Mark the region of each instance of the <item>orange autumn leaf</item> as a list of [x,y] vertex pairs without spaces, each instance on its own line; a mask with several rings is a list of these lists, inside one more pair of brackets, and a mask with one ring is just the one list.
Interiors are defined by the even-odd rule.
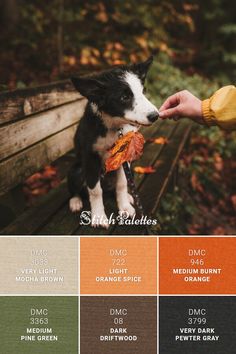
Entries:
[[151,166],[147,166],[143,167],[139,166],[135,166],[137,167],[134,167],[134,171],[137,173],[144,174],[148,174],[153,173],[157,170]]
[[34,204],[34,203],[38,197],[46,194],[53,188],[55,188],[60,185],[61,181],[58,172],[57,168],[49,165],[50,166],[45,166],[44,169],[34,174],[25,180],[23,187],[23,191],[27,199],[27,203],[30,205]]
[[232,195],[231,198],[232,203],[235,210],[236,212],[236,195]]
[[197,173],[192,173],[191,180],[191,184],[193,189],[201,193],[204,193],[203,187],[200,182],[197,175],[195,174]]
[[143,151],[143,146],[145,141],[143,135],[138,132],[129,132],[119,139],[117,141],[115,145],[109,151],[109,156],[105,162],[106,172],[116,170],[126,161],[130,162],[135,160],[139,158]]
[[51,179],[54,177],[56,177],[58,173],[56,168],[52,166],[45,166],[44,171],[42,173],[42,177],[46,179],[46,178]]
[[40,180],[41,178],[41,173],[37,172],[26,179],[25,184],[30,186],[34,184]]
[[150,141],[156,144],[158,144],[163,145],[168,143],[168,139],[165,137],[157,137],[159,138],[150,139]]

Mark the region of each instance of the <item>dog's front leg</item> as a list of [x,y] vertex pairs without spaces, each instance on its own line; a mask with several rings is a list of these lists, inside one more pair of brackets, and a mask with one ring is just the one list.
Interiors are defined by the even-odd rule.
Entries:
[[91,208],[91,222],[93,227],[102,227],[107,228],[109,227],[108,223],[108,219],[105,213],[103,201],[103,194],[100,182],[100,179],[92,190],[88,186],[89,197]]
[[118,208],[120,212],[132,217],[135,213],[135,210],[133,206],[132,207],[133,200],[132,196],[128,193],[127,179],[126,178],[123,167],[122,166],[118,169],[117,174],[116,193]]
[[100,178],[102,166],[100,158],[97,154],[90,154],[88,159],[88,163],[86,167],[86,182],[88,190],[90,203],[91,207],[91,223],[92,227],[102,227],[107,228],[109,227],[108,223],[108,219],[105,213],[103,201],[103,192],[101,187]]

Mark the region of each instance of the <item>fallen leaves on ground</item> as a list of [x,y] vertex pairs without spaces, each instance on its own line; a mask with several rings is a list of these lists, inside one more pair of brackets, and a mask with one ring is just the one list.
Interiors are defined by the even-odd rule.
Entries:
[[163,145],[168,143],[169,142],[167,138],[162,136],[161,137],[153,138],[148,139],[148,141],[156,144]]
[[214,165],[216,170],[218,171],[222,171],[224,167],[224,162],[222,158],[219,153],[215,153],[213,157],[214,159]]
[[236,195],[232,195],[231,198],[232,203],[235,211],[236,213]]
[[184,186],[191,197],[191,200],[194,205],[194,210],[188,215],[189,219],[188,224],[188,232],[191,234],[200,234],[223,235],[235,233],[236,220],[235,216],[236,212],[236,196],[235,191],[236,165],[234,156],[228,157],[228,145],[223,142],[231,137],[223,132],[217,130],[208,135],[201,136],[199,135],[192,136],[188,150],[185,150],[180,162],[182,170],[189,174],[189,186]]
[[130,162],[135,160],[139,158],[143,152],[143,148],[145,141],[143,135],[138,132],[129,132],[119,139],[117,141],[115,145],[109,151],[109,156],[105,162],[106,172],[117,170],[125,161]]
[[217,226],[214,230],[213,228],[212,234],[215,235],[227,235],[227,231],[224,227],[220,226]]
[[34,174],[28,178],[25,182],[23,186],[23,191],[26,196],[27,200],[29,204],[33,204],[35,197],[44,195],[48,193],[51,189],[57,187],[60,183],[60,179],[58,175],[58,172],[56,168],[52,166],[45,166],[43,170]]
[[191,176],[191,184],[193,189],[199,192],[204,193],[203,187],[202,186],[200,182],[196,173],[194,171]]
[[150,174],[155,172],[157,170],[151,166],[147,166],[143,167],[139,166],[135,166],[137,167],[134,167],[134,172],[142,174]]

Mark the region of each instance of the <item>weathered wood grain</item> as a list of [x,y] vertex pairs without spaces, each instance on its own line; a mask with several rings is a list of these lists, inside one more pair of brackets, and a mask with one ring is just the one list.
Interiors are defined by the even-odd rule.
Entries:
[[44,197],[42,202],[38,205],[32,207],[27,210],[12,223],[0,232],[1,235],[32,235],[36,234],[38,229],[44,224],[45,224],[50,217],[66,202],[69,197],[69,192],[68,194],[66,183],[64,182],[57,188],[53,190],[47,195]]
[[77,100],[83,98],[74,88],[71,82],[68,80],[66,81],[58,82],[34,88],[29,88],[18,90],[0,93],[0,125],[11,121],[15,121],[29,115],[37,113],[59,105]]
[[69,200],[67,200],[67,201],[57,213],[50,218],[45,225],[37,231],[37,234],[44,235],[72,235],[75,229],[76,230],[77,229],[79,222],[79,214],[77,213],[72,213],[69,208]]
[[84,111],[85,103],[85,99],[71,103],[59,107],[36,115],[9,125],[0,128],[0,161],[7,157],[19,152],[49,136],[54,134],[79,121]]
[[164,146],[163,150],[154,164],[154,167],[156,167],[156,172],[148,176],[148,177],[141,186],[140,191],[140,195],[143,205],[145,212],[150,215],[155,213],[157,208],[169,182],[179,158],[190,132],[191,128],[191,124],[187,122],[179,122],[168,144]]
[[0,195],[6,193],[10,189],[25,180],[29,176],[44,166],[59,158],[73,148],[73,139],[77,125],[76,124],[44,140],[28,149],[23,151],[4,161],[0,165]]
[[[136,166],[152,166],[158,157],[165,145],[158,144],[152,143],[146,143],[145,148],[145,152],[141,157],[139,160],[134,162],[133,167]],[[174,122],[167,120],[169,121],[161,121],[154,131],[147,137],[150,138],[166,137],[169,140],[176,126]],[[135,183],[137,188],[141,187],[140,186],[143,182],[150,175],[140,174],[135,174]]]

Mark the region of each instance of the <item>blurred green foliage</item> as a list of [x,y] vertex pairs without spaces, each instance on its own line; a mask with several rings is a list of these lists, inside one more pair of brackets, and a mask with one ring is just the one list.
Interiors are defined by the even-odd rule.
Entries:
[[154,62],[148,75],[148,91],[157,105],[158,106],[170,95],[178,91],[182,90],[187,89],[200,98],[203,99],[208,97],[220,87],[216,79],[214,80],[210,80],[203,77],[196,73],[192,75],[188,75],[182,70],[173,65],[173,61],[169,58],[167,54],[161,53],[156,57]]
[[132,0],[125,1],[91,0],[84,2],[73,0],[53,0],[49,2],[20,0],[10,0],[2,0],[0,4],[0,43],[1,47],[0,58],[0,84],[9,84],[10,88],[16,86],[18,80],[27,84],[35,84],[57,79],[68,75],[73,71],[89,71],[99,69],[112,64],[122,62],[137,61],[146,57],[152,52],[156,53],[160,52],[168,55],[175,65],[191,75],[197,72],[213,78],[217,76],[223,83],[235,80],[235,70],[236,54],[235,50],[236,14],[232,11],[234,4],[232,0],[184,1],[176,0],[147,0],[139,2]]

